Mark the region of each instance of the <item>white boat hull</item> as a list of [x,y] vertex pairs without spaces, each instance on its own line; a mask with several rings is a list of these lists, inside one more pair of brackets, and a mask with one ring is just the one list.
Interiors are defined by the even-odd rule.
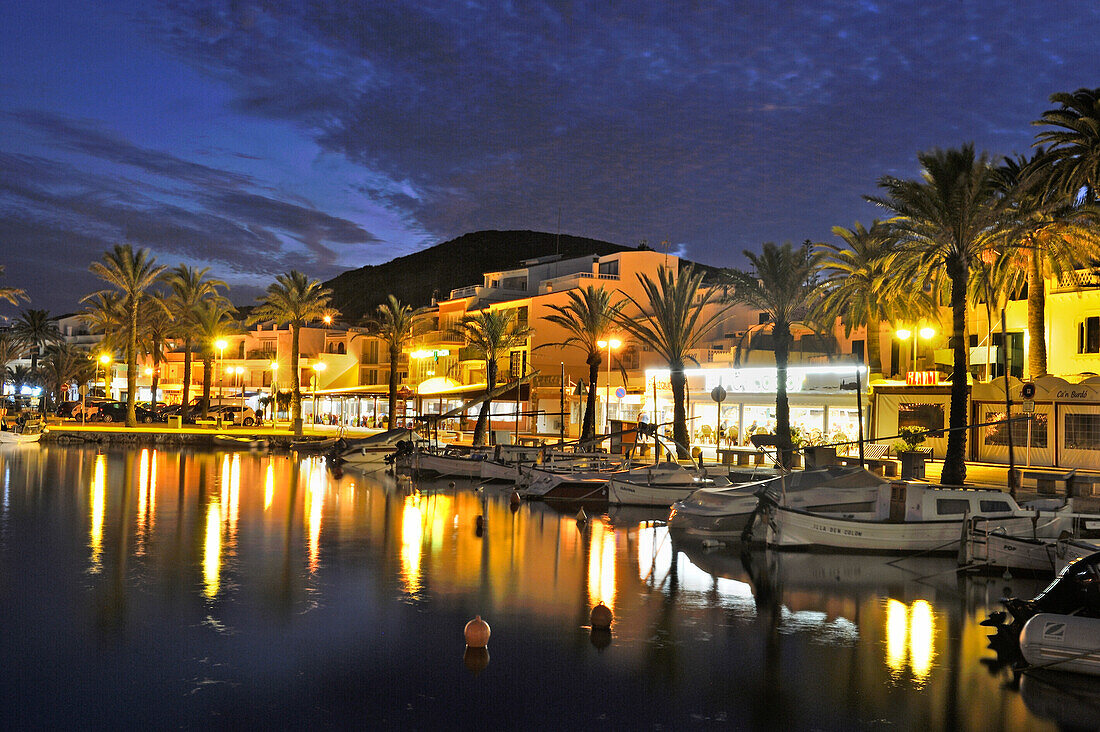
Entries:
[[0,445],[13,445],[30,444],[39,442],[42,436],[42,432],[37,432],[30,434],[22,434],[5,431],[0,431]]
[[419,476],[456,477],[465,478],[480,478],[483,459],[445,455],[440,455],[421,451],[417,451],[399,458],[398,467],[408,470]]
[[984,568],[1055,573],[1070,562],[1100,550],[1100,545],[1078,540],[1032,539],[1000,532],[972,528],[968,533],[961,559],[964,565]]
[[1067,671],[1100,676],[1100,648],[1097,643],[1100,638],[1100,619],[1047,613],[1040,613],[1028,620],[1020,635],[1020,649],[1026,661],[1034,666],[1049,666],[1052,670]]
[[[893,522],[877,520],[859,520],[799,511],[772,505],[768,510],[766,541],[769,546],[792,549],[823,548],[884,553],[932,552],[939,553],[957,553],[963,536],[963,519],[910,522]],[[1026,517],[1011,517],[999,520],[998,524],[1008,532],[1023,533],[1031,528],[1031,520]]]

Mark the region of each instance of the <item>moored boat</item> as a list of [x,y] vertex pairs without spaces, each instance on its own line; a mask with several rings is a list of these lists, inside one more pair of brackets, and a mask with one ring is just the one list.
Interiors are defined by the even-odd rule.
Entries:
[[968,520],[959,554],[959,564],[968,569],[982,571],[1001,571],[1005,570],[1054,574],[1071,562],[1100,550],[1100,517],[1084,515],[1056,519],[1076,518],[1081,525],[1078,531],[1065,530],[1056,538],[1038,536],[1037,520],[1030,533],[1022,535],[1008,533],[1000,526],[990,526],[988,521],[981,516]]
[[41,420],[37,418],[30,418],[10,426],[5,421],[4,429],[0,430],[0,445],[19,445],[39,442],[46,429]]
[[353,465],[376,465],[380,467],[385,464],[385,458],[394,453],[397,448],[397,443],[403,441],[415,441],[419,439],[415,432],[406,428],[398,428],[353,440],[347,440],[347,445],[342,449],[338,449],[332,456],[341,462],[345,462]]
[[697,470],[687,468],[677,463],[664,462],[633,470],[628,474],[613,474],[608,483],[608,502],[615,504],[650,506],[670,506],[673,502],[685,498],[695,491],[703,488],[730,485],[729,479],[724,476],[712,478]]

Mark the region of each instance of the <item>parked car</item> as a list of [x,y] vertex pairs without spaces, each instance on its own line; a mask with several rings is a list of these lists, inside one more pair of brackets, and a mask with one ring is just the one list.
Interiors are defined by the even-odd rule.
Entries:
[[210,412],[211,417],[216,417],[220,415],[224,422],[230,423],[234,425],[253,426],[261,423],[261,421],[252,408],[247,406],[233,405],[220,405],[211,407]]
[[100,406],[105,402],[102,400],[88,398],[83,403],[80,401],[71,401],[63,402],[58,408],[56,412],[57,416],[66,419],[72,419],[80,422],[83,414],[83,419],[87,421],[96,421]]
[[[127,413],[127,403],[115,401],[102,404],[97,415],[96,421],[111,423],[112,422],[125,422]],[[157,414],[146,408],[135,404],[135,415],[138,422],[143,423],[152,423],[158,420]]]

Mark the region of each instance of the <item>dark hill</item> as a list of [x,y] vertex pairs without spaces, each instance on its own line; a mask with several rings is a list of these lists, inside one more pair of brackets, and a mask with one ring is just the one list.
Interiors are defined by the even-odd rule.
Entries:
[[608,242],[576,236],[560,235],[551,233],[528,231],[481,231],[467,234],[424,250],[377,265],[370,265],[346,272],[325,283],[334,293],[333,302],[348,323],[358,323],[363,315],[370,313],[392,293],[403,302],[415,306],[429,305],[433,297],[447,297],[452,289],[483,282],[483,273],[518,268],[523,260],[560,253],[565,258],[594,254],[605,255],[630,249]]

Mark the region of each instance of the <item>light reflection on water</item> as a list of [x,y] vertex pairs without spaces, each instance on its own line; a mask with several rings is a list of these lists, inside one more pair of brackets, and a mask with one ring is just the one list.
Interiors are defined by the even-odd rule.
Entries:
[[[578,698],[605,684],[617,692],[601,701],[612,723],[644,719],[678,727],[723,719],[740,727],[851,727],[885,719],[902,728],[959,726],[1018,729],[1043,727],[1015,694],[981,666],[985,635],[977,623],[1003,593],[1005,580],[955,580],[951,559],[922,559],[887,565],[883,559],[842,555],[750,553],[675,546],[657,511],[613,511],[578,526],[573,511],[526,503],[512,511],[504,488],[396,481],[382,473],[332,476],[321,459],[241,453],[191,453],[146,449],[127,453],[46,446],[34,453],[0,454],[8,529],[0,541],[0,577],[28,577],[16,592],[0,593],[0,612],[24,631],[0,639],[0,663],[31,665],[23,680],[0,690],[0,702],[10,702],[64,667],[85,682],[67,687],[64,709],[91,705],[107,716],[180,713],[195,723],[217,713],[221,724],[280,722],[289,707],[350,716],[350,700],[367,696],[388,713],[372,720],[382,727],[426,727],[453,721],[448,709],[465,709],[484,693],[486,704],[476,712],[503,727],[544,726],[576,714],[579,727],[592,719],[582,707],[558,707],[548,700]],[[475,678],[461,664],[461,626],[476,613],[493,624],[492,662]],[[602,600],[617,618],[609,647],[587,639],[588,609]],[[536,679],[546,716],[497,699],[529,696]],[[161,680],[141,697],[130,696],[128,673]],[[324,689],[347,678],[355,690],[329,696]],[[1027,595],[1042,583],[1011,582],[1018,593]],[[38,720],[72,725],[59,710]],[[69,541],[43,541],[68,534],[81,543],[76,556]]]

